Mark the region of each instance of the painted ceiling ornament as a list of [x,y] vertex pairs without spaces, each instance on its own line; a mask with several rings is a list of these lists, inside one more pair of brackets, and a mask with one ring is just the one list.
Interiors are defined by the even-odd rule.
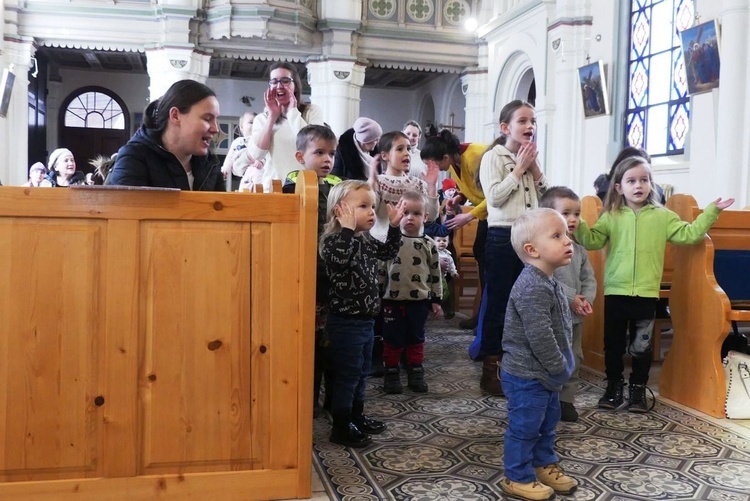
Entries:
[[414,21],[420,23],[426,22],[433,16],[434,10],[433,0],[407,0],[406,9],[407,15]]
[[471,14],[471,7],[467,0],[452,0],[445,3],[443,11],[444,19],[453,25],[461,25]]
[[351,72],[345,71],[334,71],[334,76],[340,80],[345,80],[349,77],[350,73]]
[[175,68],[180,69],[184,68],[187,64],[187,60],[180,60],[172,59],[171,61],[170,59],[170,64]]
[[371,14],[375,17],[379,19],[386,20],[391,18],[394,14],[396,10],[396,0],[369,0],[368,5],[369,10]]

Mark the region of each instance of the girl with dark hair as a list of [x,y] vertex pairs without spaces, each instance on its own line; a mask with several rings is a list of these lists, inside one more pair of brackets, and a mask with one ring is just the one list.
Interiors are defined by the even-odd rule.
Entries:
[[547,181],[537,160],[536,136],[536,118],[533,106],[521,100],[514,100],[503,107],[499,117],[501,135],[493,143],[482,158],[480,169],[480,181],[487,202],[488,214],[488,231],[486,249],[486,274],[477,337],[469,352],[473,358],[483,358],[483,371],[480,383],[481,390],[493,395],[502,395],[498,373],[501,354],[505,313],[511,289],[524,266],[511,245],[511,226],[518,216],[538,207],[538,200],[547,189]]
[[119,150],[115,164],[105,184],[172,188],[200,191],[224,191],[224,182],[219,161],[209,150],[212,139],[218,132],[219,103],[214,93],[209,87],[192,80],[181,80],[173,84],[162,97],[150,103],[146,108],[142,125],[126,145]]
[[323,125],[323,114],[321,109],[315,105],[302,103],[301,98],[302,83],[298,73],[294,66],[286,62],[279,62],[271,65],[269,88],[264,92],[265,111],[256,117],[252,129],[252,139],[258,149],[258,158],[263,159],[267,154],[271,163],[270,175],[275,179],[285,179],[290,172],[298,169],[298,163],[295,157],[297,133],[306,126],[312,124]]

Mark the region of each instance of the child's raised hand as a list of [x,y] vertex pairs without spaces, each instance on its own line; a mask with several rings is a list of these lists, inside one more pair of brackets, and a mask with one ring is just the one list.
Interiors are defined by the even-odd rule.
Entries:
[[733,204],[735,200],[731,198],[724,200],[723,201],[721,197],[714,201],[714,203],[719,210],[723,210],[727,208]]
[[402,219],[404,215],[406,204],[405,200],[400,200],[395,206],[391,204],[385,203],[387,209],[389,221],[391,226],[395,227],[399,226]]
[[427,169],[425,173],[421,175],[422,180],[424,180],[428,185],[436,185],[439,175],[439,167],[434,161],[428,160],[426,164]]
[[356,217],[354,209],[348,204],[344,202],[340,202],[334,209],[334,214],[340,225],[344,228],[348,228],[355,231],[356,225]]

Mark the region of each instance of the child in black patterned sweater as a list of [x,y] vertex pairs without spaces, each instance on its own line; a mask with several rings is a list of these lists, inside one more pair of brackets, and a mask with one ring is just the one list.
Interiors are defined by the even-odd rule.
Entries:
[[328,220],[320,240],[320,252],[329,282],[328,311],[326,330],[330,344],[330,363],[334,371],[331,412],[333,417],[333,428],[330,438],[331,442],[350,447],[363,447],[372,442],[371,434],[382,433],[386,428],[385,423],[367,417],[364,412],[365,383],[370,370],[374,333],[374,319],[380,309],[378,274],[379,260],[385,261],[397,257],[401,235],[399,225],[404,215],[404,203],[388,207],[389,228],[385,242],[379,242],[368,233],[375,223],[376,196],[367,182],[348,179],[334,186],[329,193],[327,209]]
[[391,394],[402,393],[399,365],[403,351],[406,351],[406,367],[409,389],[422,393],[429,391],[424,379],[424,357],[425,323],[430,310],[436,316],[442,315],[441,301],[442,295],[442,284],[438,251],[436,242],[422,233],[424,221],[427,217],[425,195],[416,191],[407,191],[401,196],[400,203],[404,211],[401,226],[402,239],[398,255],[386,264],[386,284],[383,303],[383,361],[385,366],[384,381],[384,392]]

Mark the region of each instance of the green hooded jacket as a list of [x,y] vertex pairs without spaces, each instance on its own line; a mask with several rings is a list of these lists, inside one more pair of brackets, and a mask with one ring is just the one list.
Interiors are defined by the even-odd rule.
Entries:
[[588,250],[598,250],[609,244],[609,249],[604,272],[604,294],[658,298],[663,271],[666,242],[685,245],[698,243],[717,219],[720,211],[712,202],[692,224],[681,220],[677,214],[668,209],[647,204],[637,213],[625,205],[614,213],[605,211],[591,229],[583,219],[575,233],[576,240]]

